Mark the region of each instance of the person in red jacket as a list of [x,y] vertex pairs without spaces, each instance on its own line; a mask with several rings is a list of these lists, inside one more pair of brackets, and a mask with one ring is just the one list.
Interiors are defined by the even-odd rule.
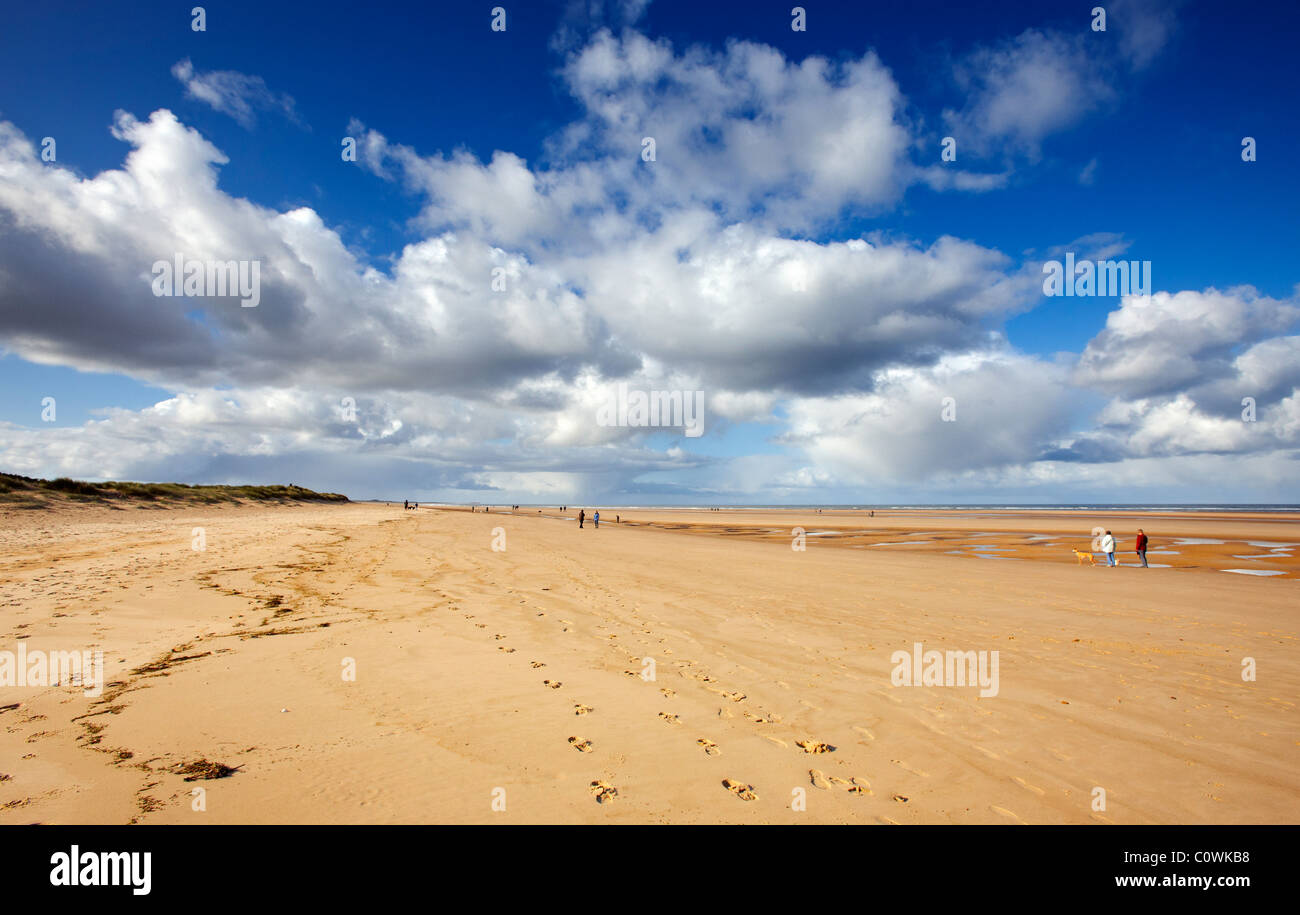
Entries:
[[1135,550],[1141,562],[1142,567],[1149,568],[1146,556],[1148,538],[1145,534],[1142,529],[1138,529],[1135,545]]

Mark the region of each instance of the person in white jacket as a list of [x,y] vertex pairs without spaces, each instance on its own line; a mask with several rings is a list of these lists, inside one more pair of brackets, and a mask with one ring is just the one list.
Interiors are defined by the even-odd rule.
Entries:
[[1102,551],[1106,553],[1109,567],[1117,567],[1115,556],[1116,546],[1116,542],[1111,532],[1107,530],[1101,539],[1100,544]]

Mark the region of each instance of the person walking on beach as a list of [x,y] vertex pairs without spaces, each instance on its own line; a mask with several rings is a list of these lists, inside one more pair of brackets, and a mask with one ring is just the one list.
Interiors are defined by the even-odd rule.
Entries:
[[593,515],[593,521],[594,527],[598,529],[600,516],[598,510]]
[[409,508],[409,500],[404,500],[404,510],[408,510]]
[[1148,538],[1142,529],[1138,529],[1135,544],[1135,550],[1143,568],[1149,568],[1146,556]]
[[578,517],[580,529],[584,529],[583,528],[585,517],[585,509],[580,511]]
[[1106,554],[1107,558],[1108,566],[1113,567],[1117,565],[1115,557],[1116,543],[1111,531],[1107,530],[1101,539],[1100,544],[1101,550]]

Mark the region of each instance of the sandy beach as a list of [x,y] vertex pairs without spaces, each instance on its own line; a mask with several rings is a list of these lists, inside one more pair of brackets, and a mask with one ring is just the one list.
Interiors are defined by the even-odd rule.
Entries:
[[[1300,622],[1296,614],[1300,515],[1258,513],[910,512],[603,510],[600,530],[582,529],[555,509],[484,512],[377,504],[114,509],[74,505],[0,512],[0,652],[102,650],[106,684],[98,697],[77,686],[0,686],[0,823],[1116,823],[1286,823],[1300,818]],[[998,687],[895,685],[895,652],[997,652]],[[1080,567],[1071,549],[1087,550],[1097,524],[1120,538],[1122,568]],[[1132,533],[1141,526],[1151,537],[1150,569],[1133,568]],[[806,549],[792,549],[794,527],[804,528]]]

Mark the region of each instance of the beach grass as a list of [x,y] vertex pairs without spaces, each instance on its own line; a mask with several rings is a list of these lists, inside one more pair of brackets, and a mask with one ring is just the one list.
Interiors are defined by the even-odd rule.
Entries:
[[0,502],[10,507],[38,509],[63,501],[109,504],[123,502],[136,504],[155,503],[161,505],[241,503],[345,503],[349,501],[345,495],[334,493],[322,493],[292,484],[252,485],[193,485],[181,483],[150,483],[123,481],[90,482],[61,477],[53,480],[38,479],[14,474],[0,473]]

